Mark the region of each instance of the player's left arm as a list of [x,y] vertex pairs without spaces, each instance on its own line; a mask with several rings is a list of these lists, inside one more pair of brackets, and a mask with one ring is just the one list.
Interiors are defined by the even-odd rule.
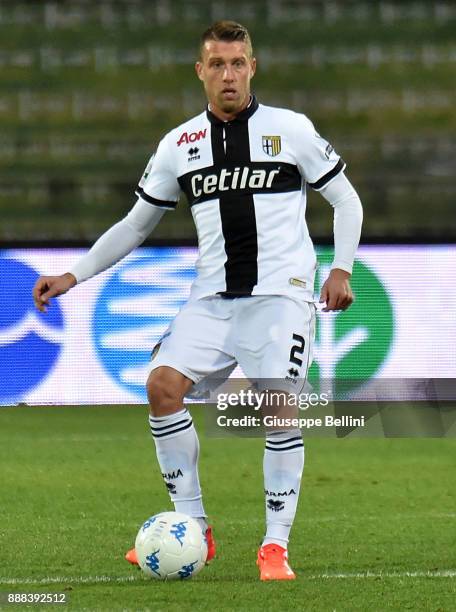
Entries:
[[322,311],[345,310],[353,303],[354,299],[350,284],[350,280],[355,254],[359,243],[363,216],[363,211],[360,198],[342,170],[328,183],[319,192],[334,207],[334,258],[329,276],[321,288],[320,302],[326,302],[326,306]]
[[302,176],[311,188],[320,192],[323,196],[334,208],[334,237],[335,253],[330,273],[321,290],[320,302],[327,302],[324,311],[345,310],[350,306],[354,299],[350,284],[350,280],[355,253],[359,243],[362,221],[362,207],[359,197],[344,173],[345,163],[336,152],[331,144],[318,134],[310,120],[302,114],[295,114],[292,122],[297,164]]

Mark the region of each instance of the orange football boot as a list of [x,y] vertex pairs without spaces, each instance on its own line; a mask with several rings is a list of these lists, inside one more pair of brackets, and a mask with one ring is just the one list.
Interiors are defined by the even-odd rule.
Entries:
[[[212,527],[208,525],[205,535],[207,543],[208,552],[207,556],[206,563],[208,563],[215,557],[216,551],[216,546],[214,538],[212,532]],[[126,560],[133,565],[139,565],[138,562],[135,548],[131,548],[125,555]]]
[[271,543],[260,547],[258,553],[257,562],[260,572],[260,580],[264,581],[271,580],[292,580],[297,577],[288,564],[288,559],[287,550],[280,546],[274,543]]
[[136,552],[135,548],[131,548],[125,555],[125,558],[127,561],[133,565],[139,565],[137,558]]
[[212,528],[213,527],[209,526],[208,527],[205,534],[207,544],[208,554],[207,552],[206,564],[207,564],[216,557],[216,545],[214,537],[213,538]]

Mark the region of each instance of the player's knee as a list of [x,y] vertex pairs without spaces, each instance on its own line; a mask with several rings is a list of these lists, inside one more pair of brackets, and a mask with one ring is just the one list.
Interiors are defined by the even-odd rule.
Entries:
[[151,413],[156,416],[161,416],[172,412],[178,410],[182,402],[182,396],[171,383],[166,374],[157,369],[151,372],[147,382],[147,392]]

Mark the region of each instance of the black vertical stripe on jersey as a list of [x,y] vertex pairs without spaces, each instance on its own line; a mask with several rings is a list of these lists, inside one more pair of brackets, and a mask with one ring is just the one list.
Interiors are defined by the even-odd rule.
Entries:
[[214,166],[215,166],[225,163],[225,154],[224,145],[223,138],[224,140],[223,123],[221,122],[211,124],[211,143],[213,158],[213,162]]
[[[257,230],[253,195],[249,194],[233,195],[226,194],[219,197],[222,230],[227,258],[225,265],[226,290],[220,294],[226,297],[232,297],[252,294],[252,290],[258,281],[258,251]],[[221,165],[228,162],[246,165],[251,162],[248,127],[248,121],[235,121],[226,123],[212,123],[211,130],[211,138],[214,166]],[[226,148],[224,148],[223,137],[224,131]]]

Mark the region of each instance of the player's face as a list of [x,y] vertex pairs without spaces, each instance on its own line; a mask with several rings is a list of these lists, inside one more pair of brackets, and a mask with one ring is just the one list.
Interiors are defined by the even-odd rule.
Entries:
[[199,78],[203,83],[208,101],[211,107],[211,111],[223,119],[228,119],[239,112],[248,105],[250,94],[250,81],[256,70],[256,60],[250,56],[248,47],[245,42],[229,42],[208,40],[205,44],[202,53],[201,61],[196,63],[196,71]]

